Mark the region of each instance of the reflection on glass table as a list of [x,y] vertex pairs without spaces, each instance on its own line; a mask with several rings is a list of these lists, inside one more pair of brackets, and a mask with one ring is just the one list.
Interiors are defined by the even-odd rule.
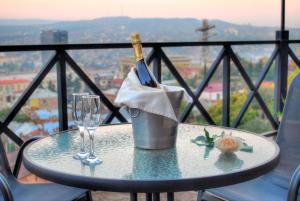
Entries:
[[215,166],[221,170],[225,172],[229,172],[240,169],[243,165],[243,160],[239,159],[237,155],[234,153],[221,153],[218,158],[219,159],[215,162]]

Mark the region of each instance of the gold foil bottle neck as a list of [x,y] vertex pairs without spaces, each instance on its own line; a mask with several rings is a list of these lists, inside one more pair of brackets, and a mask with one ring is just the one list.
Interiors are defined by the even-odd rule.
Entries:
[[131,40],[133,44],[137,43],[141,43],[141,41],[139,33],[132,33],[131,38]]
[[135,55],[136,61],[138,61],[144,59],[143,54],[143,52],[141,42],[140,35],[137,33],[132,33],[131,38],[132,43]]

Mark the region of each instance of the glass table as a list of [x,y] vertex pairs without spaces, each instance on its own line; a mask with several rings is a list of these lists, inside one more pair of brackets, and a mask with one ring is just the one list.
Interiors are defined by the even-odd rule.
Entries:
[[[279,160],[279,148],[276,143],[263,137],[244,131],[220,127],[183,124],[179,124],[178,131],[177,144],[175,148],[163,150],[145,150],[134,148],[133,141],[131,124],[116,125],[102,126],[97,129],[95,136],[95,154],[104,162],[96,166],[87,166],[83,164],[78,160],[73,159],[73,155],[80,149],[80,137],[77,130],[62,132],[46,137],[34,142],[25,149],[24,154],[24,164],[29,171],[47,180],[66,185],[94,190],[118,192],[143,192],[147,193],[172,192],[209,189],[237,183],[252,179],[268,172],[276,166]],[[204,127],[213,134],[221,134],[222,131],[243,138],[247,144],[253,146],[253,152],[247,152],[239,151],[232,154],[222,154],[218,149],[199,146],[191,142],[191,140],[203,133]]]

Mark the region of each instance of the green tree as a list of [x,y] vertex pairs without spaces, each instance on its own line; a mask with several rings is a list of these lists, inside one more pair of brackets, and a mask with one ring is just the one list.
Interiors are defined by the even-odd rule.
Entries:
[[187,80],[186,81],[188,85],[189,86],[193,88],[196,88],[197,86],[197,82],[198,78],[197,75],[194,75],[193,77]]
[[[236,92],[231,95],[230,102],[230,125],[232,125],[239,113],[249,93],[245,92]],[[209,108],[208,112],[216,123],[217,125],[221,125],[222,119],[222,108],[223,108],[222,104],[222,100],[221,100],[214,104]],[[257,109],[256,109],[251,105],[250,105],[247,110],[241,122],[241,124],[243,124],[259,116],[259,113]]]
[[163,80],[172,80],[173,78],[173,77],[170,71],[163,71]]
[[[199,112],[192,110],[189,115],[187,121],[186,119],[186,123],[195,123],[204,125],[209,123],[207,123],[207,122],[202,116]],[[181,114],[181,116],[186,109],[188,105],[188,102],[184,100],[183,100],[181,104],[180,105],[180,110],[179,114]]]
[[[15,118],[14,117],[14,121],[21,123],[28,122],[33,122],[33,121],[30,116],[22,112],[18,114],[17,114]],[[4,120],[4,119],[9,112],[10,110],[10,108],[5,108],[1,110],[0,111],[0,119]]]
[[247,122],[244,122],[244,124],[240,125],[239,128],[250,131],[257,133],[262,133],[268,131],[273,130],[273,129],[269,122],[266,120],[257,117],[253,119],[252,119]]

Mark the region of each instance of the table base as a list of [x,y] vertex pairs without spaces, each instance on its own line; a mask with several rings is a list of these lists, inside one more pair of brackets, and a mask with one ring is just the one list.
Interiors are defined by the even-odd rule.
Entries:
[[[146,201],[160,201],[160,193],[146,193],[145,195],[146,197]],[[167,201],[174,201],[174,193],[172,192],[168,192],[167,195]],[[130,196],[130,201],[138,201],[138,198],[137,193],[131,193]]]

